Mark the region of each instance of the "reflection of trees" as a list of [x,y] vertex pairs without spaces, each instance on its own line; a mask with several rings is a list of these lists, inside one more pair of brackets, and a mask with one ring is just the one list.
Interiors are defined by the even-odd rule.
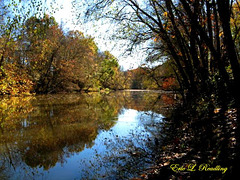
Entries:
[[72,152],[79,152],[83,150],[86,144],[88,146],[92,146],[92,142],[95,138],[97,133],[94,127],[81,127],[81,124],[74,124],[74,125],[58,127],[53,130],[48,128],[40,130],[38,134],[34,138],[30,143],[25,143],[23,147],[24,148],[28,147],[28,150],[23,154],[23,158],[27,165],[34,167],[42,166],[44,169],[48,169],[51,167],[55,166],[56,162],[63,161],[64,156],[68,155]]
[[170,113],[174,105],[177,101],[176,99],[176,95],[172,94],[167,94],[147,92],[137,92],[125,91],[123,92],[117,92],[117,96],[123,98],[123,102],[124,108],[129,109],[134,109],[139,111],[139,125],[141,128],[140,130],[132,131],[130,137],[125,137],[121,138],[116,134],[111,133],[110,137],[102,140],[102,144],[106,146],[107,151],[103,154],[99,154],[97,150],[95,156],[97,159],[97,164],[92,162],[88,163],[84,162],[87,167],[87,171],[82,175],[90,179],[93,178],[100,177],[104,179],[127,179],[138,176],[136,173],[143,171],[150,166],[159,159],[158,155],[159,150],[158,147],[164,135],[160,133],[164,124],[161,113],[166,117],[170,116]]
[[[140,111],[165,112],[166,103],[164,102],[163,95],[152,93],[140,93],[123,91],[114,93],[102,95],[97,93],[81,95],[76,94],[66,95],[48,95],[38,96],[34,98],[30,97],[22,98],[2,99],[0,105],[1,120],[0,123],[0,172],[11,167],[14,169],[17,167],[25,168],[28,166],[34,168],[42,166],[45,170],[55,166],[57,162],[63,163],[67,157],[76,152],[80,152],[86,147],[90,148],[94,145],[94,141],[100,129],[109,130],[116,122],[117,117],[122,108],[128,108]],[[120,146],[124,146],[128,147],[130,153],[138,150],[130,149],[130,147],[134,147],[131,143],[119,138],[120,139],[116,139],[114,151],[109,143],[110,152],[122,154]],[[144,131],[150,131],[152,125],[147,125],[143,123]],[[138,137],[139,143],[144,143],[146,146],[145,136],[142,140],[139,132]],[[126,157],[121,155],[119,162],[124,165]],[[152,132],[156,132],[156,127],[153,128]],[[148,142],[154,144],[154,139]],[[146,119],[150,122],[150,116]],[[136,158],[141,159],[136,155],[133,160]],[[23,165],[22,160],[27,164]],[[167,95],[170,99],[172,95]]]
[[[124,92],[123,93],[123,97],[125,101],[124,107],[130,109],[134,109],[140,111],[152,111],[163,115],[167,118],[170,114],[172,109],[177,102],[177,94],[167,93],[161,93],[157,92],[155,93],[152,91],[126,91]],[[119,92],[121,95],[118,96],[122,96],[122,93],[123,92]]]
[[8,167],[10,166],[14,169],[20,164],[21,160],[19,151],[15,151],[18,149],[14,138],[15,137],[11,135],[15,133],[22,127],[24,121],[27,117],[29,112],[30,113],[33,109],[33,108],[30,102],[34,98],[29,96],[28,97],[24,97],[20,98],[16,97],[6,98],[1,98],[0,101],[0,179],[8,179],[8,176],[6,172]]
[[6,128],[9,130],[13,130],[22,126],[20,122],[19,124],[20,121],[13,121],[13,119],[23,119],[27,117],[28,113],[30,113],[33,109],[33,108],[30,102],[33,98],[31,97],[24,97],[20,98],[16,97],[12,97],[10,98],[0,98],[0,124],[2,128]]
[[156,113],[150,112],[139,112],[139,126],[138,130],[133,130],[128,136],[124,137],[120,137],[112,131],[107,139],[102,139],[103,143],[106,147],[107,151],[100,155],[97,150],[95,156],[98,163],[87,163],[84,161],[87,170],[83,176],[90,179],[93,179],[97,177],[106,177],[106,179],[127,179],[132,178],[138,176],[136,173],[143,171],[146,167],[150,167],[158,158],[158,149],[156,143],[156,139],[160,137],[160,132],[159,130],[162,126],[162,116]]
[[[115,106],[110,97],[103,97],[98,94],[94,95],[68,95],[40,96],[33,99],[29,99],[28,104],[20,98],[15,98],[13,103],[10,104],[8,100],[3,100],[1,104],[6,108],[1,111],[2,116],[1,123],[0,143],[1,151],[1,159],[7,159],[7,161],[1,161],[1,163],[10,163],[12,167],[16,166],[21,158],[28,166],[35,167],[44,167],[44,170],[54,166],[58,162],[63,162],[65,157],[75,152],[79,152],[83,150],[85,146],[90,148],[93,144],[93,141],[97,136],[99,128],[108,129],[113,126],[114,122],[112,119],[117,116],[120,109],[120,106]],[[8,104],[3,103],[8,102]],[[24,105],[21,104],[22,101]]]

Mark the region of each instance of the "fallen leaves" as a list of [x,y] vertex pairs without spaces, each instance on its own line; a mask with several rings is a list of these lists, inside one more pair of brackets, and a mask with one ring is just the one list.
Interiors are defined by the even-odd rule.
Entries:
[[[165,143],[161,148],[161,153],[158,166],[154,168],[160,169],[158,174],[154,176],[153,170],[148,172],[154,177],[162,178],[162,174],[166,173],[169,179],[178,179],[191,177],[191,173],[186,173],[180,172],[173,175],[169,166],[177,162],[183,164],[187,164],[191,163],[196,164],[200,162],[206,162],[217,163],[226,161],[229,159],[234,159],[236,155],[235,151],[237,139],[236,137],[237,121],[237,109],[228,109],[225,113],[223,118],[222,116],[223,114],[219,112],[223,109],[217,108],[214,111],[214,115],[213,119],[209,119],[205,121],[191,122],[185,123],[187,122],[180,123],[180,125],[173,125],[168,129],[167,133],[169,137]],[[225,147],[226,151],[223,150]]]

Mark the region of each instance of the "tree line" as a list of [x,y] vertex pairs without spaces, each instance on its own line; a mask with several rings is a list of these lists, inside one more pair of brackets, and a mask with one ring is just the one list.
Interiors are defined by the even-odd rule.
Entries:
[[[184,100],[183,115],[189,114],[190,118],[185,122],[190,127],[200,128],[205,127],[216,127],[214,123],[216,119],[220,122],[224,129],[228,129],[226,123],[233,116],[235,117],[234,138],[235,136],[234,152],[236,152],[233,163],[234,167],[231,172],[238,173],[237,162],[239,161],[240,137],[240,123],[239,119],[240,115],[240,62],[239,58],[240,52],[240,18],[239,14],[240,10],[240,0],[136,0],[101,0],[97,2],[94,0],[89,0],[85,13],[86,20],[93,20],[106,19],[118,25],[118,29],[115,38],[126,39],[130,42],[128,50],[132,51],[134,47],[138,47],[143,44],[148,44],[147,51],[149,55],[147,59],[152,62],[161,60],[166,57],[170,64],[180,87],[180,91]],[[217,158],[217,163],[222,158],[225,163],[229,160],[225,152],[229,138],[228,130],[223,130],[222,137],[227,140],[218,148],[222,155]],[[212,129],[203,130],[207,132],[207,136],[199,135],[205,140],[197,142],[205,143],[207,138],[211,139]],[[80,2],[76,0],[76,7],[85,7]],[[180,121],[178,117],[175,123],[178,124],[184,123],[184,120]],[[213,143],[214,148],[219,145]],[[180,124],[179,133],[182,133]],[[191,140],[195,141],[196,137]]]
[[[89,36],[85,36],[81,31],[77,30],[73,31],[64,29],[62,25],[57,23],[54,17],[42,11],[46,8],[41,0],[34,2],[27,4],[12,1],[8,2],[1,1],[0,42],[0,95],[10,95],[29,94],[34,93],[41,94],[62,92],[85,91],[98,91],[102,89],[112,89],[110,90],[137,88],[138,89],[162,89],[162,77],[167,77],[161,72],[164,68],[160,66],[153,68],[145,68],[144,74],[137,70],[130,70],[126,72],[121,71],[117,58],[112,55],[109,51],[101,52],[97,46],[93,38]],[[167,71],[165,74],[169,74]]]
[[94,91],[107,88],[112,89],[120,89],[124,88],[124,77],[117,60],[109,51],[101,52],[94,41],[94,38],[85,35],[79,31],[64,30],[62,26],[58,24],[53,16],[44,13],[28,14],[23,19],[22,14],[13,10],[18,4],[8,4],[1,0],[0,43],[0,95],[13,95],[35,93],[41,94],[50,93],[54,93],[64,91]]
[[[202,99],[218,105],[225,108],[233,99],[235,106],[239,104],[239,86],[240,81],[239,50],[239,13],[240,5],[238,0],[182,0],[176,1],[172,0],[168,1],[160,0],[146,0],[142,1],[134,0],[103,0],[97,2],[93,0],[88,2],[88,7],[86,7],[85,16],[87,20],[91,20],[106,19],[113,23],[118,24],[118,30],[114,37],[122,39],[127,39],[132,43],[128,46],[131,51],[134,47],[147,42],[149,55],[148,60],[153,61],[160,61],[162,57],[167,57],[172,60],[170,63],[182,90],[182,94],[186,101],[192,101],[196,95],[198,96],[197,100]],[[80,2],[76,1],[76,7],[85,7]]]
[[132,89],[144,89],[153,90],[178,91],[180,88],[174,73],[169,64],[171,62],[165,62],[165,63],[153,67],[141,66],[136,69],[130,70],[129,69],[126,73],[128,81],[128,87]]

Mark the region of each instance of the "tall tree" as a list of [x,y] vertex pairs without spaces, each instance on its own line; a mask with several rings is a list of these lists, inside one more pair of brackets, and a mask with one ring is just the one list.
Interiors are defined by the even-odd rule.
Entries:
[[57,58],[60,59],[60,63],[57,65],[60,71],[60,75],[59,80],[66,85],[71,83],[77,85],[80,91],[84,89],[87,90],[94,86],[94,82],[96,67],[96,61],[98,54],[98,48],[95,43],[93,38],[85,36],[82,32],[78,31],[69,31],[66,35],[61,47]]
[[26,29],[24,29],[22,43],[23,48],[24,46],[24,54],[25,64],[28,68],[29,72],[33,79],[36,85],[35,91],[39,93],[45,93],[49,91],[52,84],[55,68],[57,52],[59,50],[61,43],[62,38],[63,40],[63,33],[56,22],[54,18],[46,15],[42,18],[32,17],[27,20],[25,24]]
[[[100,1],[92,0],[88,2],[88,7],[86,11],[86,18],[93,18],[97,19],[101,18],[106,19],[110,19],[119,26],[119,32],[120,38],[129,39],[131,42],[131,47],[144,42],[152,42],[152,48],[165,56],[169,56],[174,61],[173,66],[181,86],[186,93],[188,102],[194,102],[198,104],[202,101],[207,102],[209,111],[213,111],[213,104],[221,107],[222,115],[227,110],[229,104],[238,109],[236,137],[237,141],[236,149],[236,164],[239,162],[240,136],[240,98],[239,94],[240,90],[240,77],[239,46],[236,42],[239,31],[236,25],[240,17],[234,12],[234,8],[239,7],[239,0],[181,0],[177,1],[173,0],[102,0]],[[224,150],[220,153],[224,156]],[[234,171],[237,173],[237,165]]]
[[124,88],[122,87],[123,77],[122,72],[120,72],[120,68],[117,60],[109,51],[105,51],[100,57],[100,67],[98,73],[98,79],[100,83],[100,87],[104,88],[115,89],[115,90]]
[[[118,35],[119,38],[128,39],[132,42],[131,47],[145,42],[152,42],[151,48],[159,51],[162,55],[171,57],[174,61],[173,66],[178,74],[181,85],[187,92],[189,99],[200,93],[206,99],[210,100],[212,94],[217,92],[219,96],[228,98],[221,102],[223,107],[229,101],[229,97],[234,97],[237,106],[240,98],[236,92],[240,90],[237,84],[239,84],[239,63],[237,57],[236,47],[233,40],[230,23],[230,19],[232,14],[233,4],[238,2],[229,0],[219,1],[197,0],[193,1],[183,0],[178,1],[146,0],[142,1],[134,0],[105,0],[96,2],[93,0],[88,2],[88,7],[86,10],[86,17],[92,19],[110,19],[113,23],[117,23],[119,28]],[[231,71],[226,70],[230,67]]]

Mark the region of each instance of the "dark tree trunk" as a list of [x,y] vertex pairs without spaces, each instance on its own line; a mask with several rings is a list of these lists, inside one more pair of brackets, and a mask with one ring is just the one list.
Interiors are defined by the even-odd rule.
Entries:
[[232,88],[232,92],[234,93],[234,97],[236,101],[236,104],[239,108],[240,104],[240,97],[238,93],[240,92],[240,68],[238,60],[234,42],[232,36],[230,24],[230,12],[231,14],[230,8],[230,4],[229,0],[219,0],[217,1],[219,14],[222,25],[224,36],[223,40],[225,48],[226,48],[226,55],[229,59],[231,66],[234,79],[234,86],[230,88]]

